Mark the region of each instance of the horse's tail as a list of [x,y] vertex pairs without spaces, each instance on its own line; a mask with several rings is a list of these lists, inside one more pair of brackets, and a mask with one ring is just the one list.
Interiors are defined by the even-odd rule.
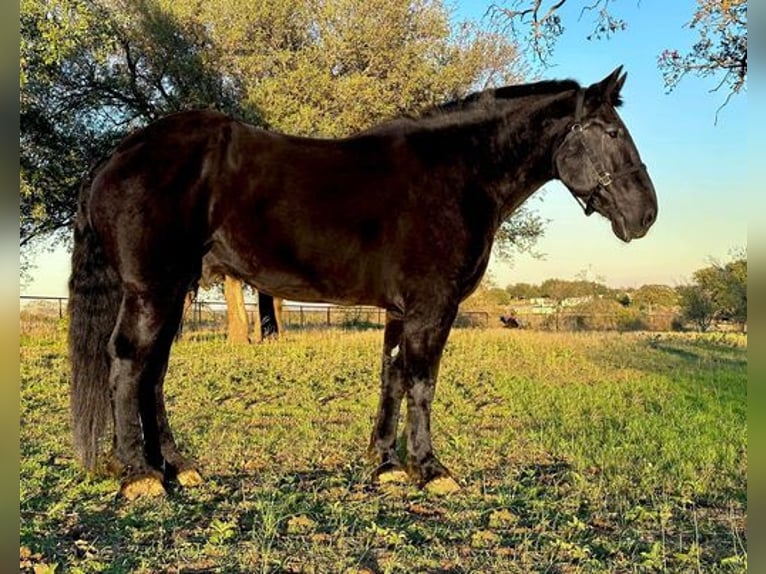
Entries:
[[122,291],[117,273],[106,261],[101,243],[89,222],[87,206],[97,166],[88,175],[82,183],[77,216],[74,228],[74,244],[69,282],[69,351],[72,373],[70,393],[71,419],[75,451],[87,469],[95,470],[99,440],[105,433],[111,421],[111,404],[109,384],[110,361],[107,350],[108,341],[116,323],[122,297]]

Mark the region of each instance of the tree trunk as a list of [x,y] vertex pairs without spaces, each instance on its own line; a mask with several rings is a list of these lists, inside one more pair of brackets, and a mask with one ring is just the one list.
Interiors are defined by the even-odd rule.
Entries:
[[[185,323],[194,320],[194,313],[193,306],[195,301],[196,291],[188,291],[185,297],[182,314],[182,318],[176,334],[176,340],[180,340],[183,336]],[[191,318],[188,316],[191,312]]]
[[238,279],[226,275],[224,281],[224,294],[227,306],[227,325],[228,323],[227,335],[228,341],[234,343],[250,343],[249,330],[249,321],[245,306],[243,288],[242,282]]
[[282,329],[282,322],[281,318],[282,310],[282,299],[273,297],[264,293],[258,292],[258,304],[260,320],[261,340],[276,339]]

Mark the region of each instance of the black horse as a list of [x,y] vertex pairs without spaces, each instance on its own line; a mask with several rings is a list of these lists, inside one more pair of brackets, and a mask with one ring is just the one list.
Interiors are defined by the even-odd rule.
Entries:
[[[163,480],[176,478],[183,486],[199,481],[199,474],[177,449],[168,421],[162,388],[170,349],[182,311],[184,296],[200,275],[202,261],[256,287],[261,292],[295,300],[374,305],[386,309],[379,408],[370,444],[380,480],[406,475],[421,486],[457,487],[431,446],[430,417],[440,357],[460,302],[478,285],[488,263],[494,235],[500,224],[536,190],[551,179],[560,179],[589,214],[596,211],[610,220],[614,233],[625,242],[644,236],[657,215],[655,191],[628,131],[616,112],[625,77],[619,68],[602,81],[585,88],[573,81],[548,81],[486,90],[410,117],[390,121],[346,139],[331,140],[300,138],[261,130],[212,111],[193,111],[167,116],[129,136],[83,185],[75,231],[70,294],[71,403],[76,447],[86,467],[94,468],[100,437],[113,425],[112,469],[123,478],[121,491],[126,497],[164,492]],[[406,398],[406,461],[399,460],[395,447],[401,401]]]

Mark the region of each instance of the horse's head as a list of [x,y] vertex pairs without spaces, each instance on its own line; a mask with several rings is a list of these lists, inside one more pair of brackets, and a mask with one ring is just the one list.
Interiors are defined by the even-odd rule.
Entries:
[[611,222],[615,235],[625,242],[644,236],[657,217],[657,200],[653,185],[631,137],[615,108],[620,104],[619,93],[626,79],[620,67],[602,81],[578,91],[573,119],[562,143],[555,152],[554,161],[558,177],[583,206],[587,215],[595,211],[608,218]]

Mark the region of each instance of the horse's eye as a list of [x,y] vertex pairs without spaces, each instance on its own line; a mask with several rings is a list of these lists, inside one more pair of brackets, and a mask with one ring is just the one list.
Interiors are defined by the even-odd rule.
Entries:
[[612,138],[617,138],[617,137],[622,135],[622,129],[616,126],[608,126],[605,131]]

